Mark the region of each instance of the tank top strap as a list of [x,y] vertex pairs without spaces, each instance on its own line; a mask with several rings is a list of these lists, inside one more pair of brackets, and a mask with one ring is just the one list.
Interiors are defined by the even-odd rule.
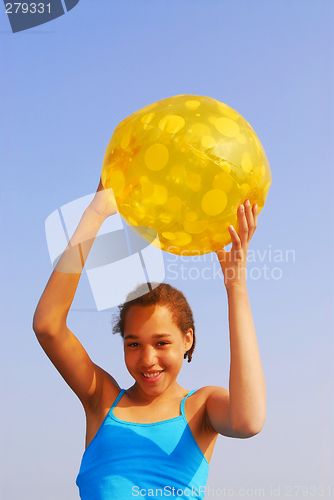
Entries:
[[125,391],[125,389],[121,389],[120,393],[119,394],[112,405],[109,411],[110,413],[113,410],[118,403],[121,398],[123,395]]
[[181,404],[181,413],[185,418],[185,400],[195,392],[198,390],[196,389],[195,389],[191,391],[182,399]]

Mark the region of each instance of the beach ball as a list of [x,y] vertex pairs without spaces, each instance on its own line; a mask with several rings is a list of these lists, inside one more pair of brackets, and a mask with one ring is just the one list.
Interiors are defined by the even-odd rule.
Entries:
[[200,255],[215,251],[229,244],[231,240],[228,228],[231,223],[238,232],[237,207],[248,198],[252,204],[257,203],[259,213],[263,207],[271,182],[271,172],[265,152],[255,132],[246,120],[231,107],[212,98],[194,95],[179,95],[158,101],[143,108],[124,119],[116,128],[107,147],[103,163],[101,177],[104,188],[113,190],[120,215],[141,237],[165,251],[180,255]]

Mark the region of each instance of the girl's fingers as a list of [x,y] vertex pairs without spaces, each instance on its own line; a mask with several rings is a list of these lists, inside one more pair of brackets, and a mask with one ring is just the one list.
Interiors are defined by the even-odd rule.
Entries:
[[258,210],[258,208],[257,204],[254,204],[252,209],[253,211],[254,228],[254,232],[257,227]]
[[240,205],[238,208],[238,212],[239,228],[239,235],[241,242],[242,246],[243,245],[248,242],[248,237],[249,229],[245,211],[245,209],[244,205]]
[[[256,228],[255,221],[255,208],[254,210],[255,205],[254,204],[252,208],[248,199],[247,201],[246,199],[245,206],[246,215],[248,227],[248,241],[250,240]],[[257,213],[256,216],[257,218]]]
[[[233,226],[232,225],[228,227],[231,237],[233,246],[235,250],[240,250],[241,248],[242,243],[241,240]],[[239,219],[239,223],[240,225],[240,221]],[[240,233],[240,229],[239,227],[239,231]]]
[[255,203],[252,208],[248,199],[244,205],[240,205],[238,209],[239,229],[239,233],[241,240],[242,244],[249,242],[253,235],[257,226],[257,219],[258,211],[257,206]]
[[[258,209],[256,203],[252,207],[248,199],[245,203],[238,207],[237,215],[239,223],[239,235],[232,225],[228,227],[232,242],[234,250],[239,251],[245,244],[247,245],[255,231],[257,224]],[[224,250],[220,250],[216,252],[219,260],[223,260],[226,258],[226,254],[230,254],[231,253]]]

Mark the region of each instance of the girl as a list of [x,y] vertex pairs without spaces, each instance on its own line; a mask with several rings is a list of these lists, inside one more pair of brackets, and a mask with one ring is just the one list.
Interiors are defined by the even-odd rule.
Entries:
[[190,361],[195,344],[195,330],[191,310],[183,294],[169,285],[161,284],[149,293],[120,307],[119,321],[113,330],[120,332],[124,340],[124,352],[127,369],[136,382],[128,390],[121,389],[112,376],[93,362],[79,341],[67,327],[67,318],[88,253],[104,220],[116,212],[116,204],[110,193],[104,190],[100,181],[95,197],[85,212],[68,246],[59,261],[48,282],[35,311],[33,327],[39,342],[54,365],[81,401],[86,415],[86,447],[77,481],[82,500],[132,499],[136,496],[146,497],[177,496],[181,498],[204,498],[209,463],[218,434],[238,438],[247,438],[256,434],[262,429],[265,419],[265,384],[246,286],[246,267],[248,246],[257,224],[257,206],[246,202],[238,207],[239,235],[231,225],[232,251],[219,250],[217,254],[222,269],[228,300],[231,356],[229,390],[221,387],[209,386],[190,392],[179,385],[177,380],[184,358]]

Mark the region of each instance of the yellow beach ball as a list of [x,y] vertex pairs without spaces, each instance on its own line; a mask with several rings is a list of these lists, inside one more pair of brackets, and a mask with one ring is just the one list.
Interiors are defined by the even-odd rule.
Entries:
[[105,153],[101,178],[104,187],[113,189],[119,212],[123,218],[138,234],[151,243],[157,231],[159,239],[152,242],[165,251],[180,255],[200,255],[218,250],[229,244],[231,240],[228,228],[231,224],[238,230],[237,207],[248,198],[252,204],[257,203],[259,212],[263,207],[271,182],[270,167],[264,150],[256,134],[246,120],[232,108],[212,98],[193,95],[179,95],[156,102],[136,112],[121,122],[115,130]]

